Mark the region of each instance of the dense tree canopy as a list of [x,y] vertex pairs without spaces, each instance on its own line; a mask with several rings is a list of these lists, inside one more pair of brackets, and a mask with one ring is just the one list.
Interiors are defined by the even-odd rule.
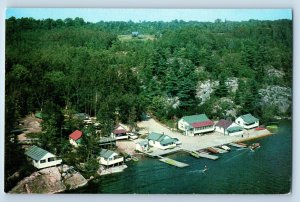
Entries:
[[[216,100],[226,97],[232,98],[235,104],[241,107],[240,113],[250,112],[263,117],[271,115],[270,110],[275,111],[273,107],[261,109],[259,102],[258,90],[269,83],[291,87],[292,79],[292,21],[288,20],[266,21],[251,20],[242,22],[221,21],[211,22],[180,21],[176,20],[169,22],[107,22],[89,23],[80,18],[60,20],[23,18],[17,19],[13,17],[6,20],[6,137],[14,127],[16,120],[32,112],[41,111],[46,115],[43,125],[45,135],[41,142],[52,151],[62,153],[64,148],[62,139],[67,140],[64,131],[74,130],[76,124],[67,120],[66,111],[83,112],[96,117],[99,122],[104,126],[103,133],[109,133],[116,122],[128,123],[133,126],[136,121],[140,119],[142,113],[147,111],[155,115],[158,119],[167,120],[184,115],[200,113],[205,113],[209,116],[213,115],[214,104]],[[210,99],[202,105],[196,96],[198,81],[213,80],[219,83]],[[231,77],[238,78],[238,91],[232,92],[226,85],[226,80]],[[269,68],[284,72],[284,77],[271,79],[267,74]],[[141,35],[132,39],[131,32],[138,31]]]

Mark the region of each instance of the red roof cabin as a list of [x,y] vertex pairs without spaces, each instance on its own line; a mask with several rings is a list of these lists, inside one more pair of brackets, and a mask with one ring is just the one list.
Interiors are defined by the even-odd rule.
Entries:
[[127,127],[121,124],[118,124],[112,132],[112,138],[115,138],[117,140],[128,139],[129,137],[127,133],[129,132],[127,128],[125,128]]
[[82,136],[83,136],[83,132],[79,130],[77,130],[75,131],[69,135],[69,139],[70,143],[71,144],[76,147],[78,147],[80,145]]

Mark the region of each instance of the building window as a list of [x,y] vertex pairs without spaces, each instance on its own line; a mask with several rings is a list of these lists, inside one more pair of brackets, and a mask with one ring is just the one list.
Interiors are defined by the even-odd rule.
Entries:
[[40,163],[46,163],[46,159],[42,159],[44,160],[40,160]]
[[50,157],[49,159],[48,157],[48,162],[51,162],[56,160],[56,158],[54,157]]

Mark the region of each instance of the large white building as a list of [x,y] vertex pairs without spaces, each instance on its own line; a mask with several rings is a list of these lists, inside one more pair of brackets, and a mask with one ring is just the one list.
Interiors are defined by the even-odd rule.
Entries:
[[254,128],[259,126],[259,120],[260,119],[256,118],[250,114],[245,114],[247,115],[243,115],[239,117],[235,120],[235,123],[242,127],[246,129],[249,129]]
[[32,159],[32,162],[33,166],[39,169],[50,167],[54,166],[59,165],[62,163],[62,160],[58,158],[53,154],[41,148],[34,145],[33,145],[25,152],[25,156],[26,155]]
[[185,116],[181,118],[178,122],[178,129],[179,129],[185,132],[183,133],[188,136],[193,136],[199,134],[210,132],[214,131],[214,122],[209,119],[208,118],[205,114],[198,114],[200,115]]

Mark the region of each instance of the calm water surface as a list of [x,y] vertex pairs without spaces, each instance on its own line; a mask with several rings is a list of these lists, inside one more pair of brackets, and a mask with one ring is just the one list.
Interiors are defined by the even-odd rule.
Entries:
[[[262,146],[254,152],[247,149],[241,149],[233,148],[229,153],[219,154],[220,158],[215,161],[203,159],[197,159],[185,153],[179,153],[167,156],[173,159],[189,164],[191,166],[184,168],[179,168],[162,163],[156,159],[144,158],[137,162],[127,162],[128,167],[124,172],[100,177],[90,182],[88,186],[74,191],[82,193],[176,193],[221,194],[228,194],[235,193],[240,194],[245,193],[249,194],[256,193],[260,194],[287,193],[290,191],[292,164],[292,128],[291,121],[281,122],[278,134],[260,139],[255,140],[254,142],[259,142]],[[205,173],[201,171],[206,164],[209,169]]]

